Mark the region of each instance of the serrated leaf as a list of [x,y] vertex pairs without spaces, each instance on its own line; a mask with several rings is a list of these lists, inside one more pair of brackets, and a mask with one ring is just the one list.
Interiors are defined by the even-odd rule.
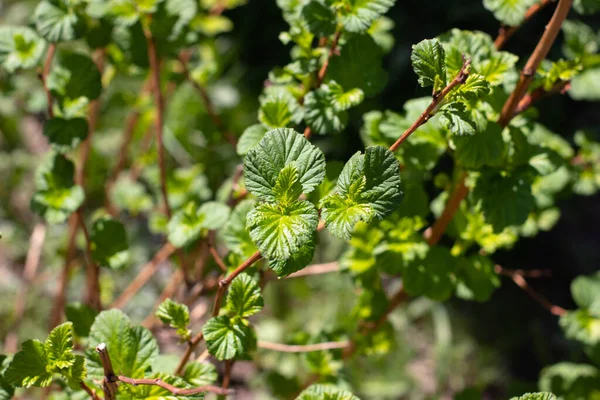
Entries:
[[345,91],[343,87],[334,81],[331,81],[327,84],[320,87],[325,88],[331,93],[335,109],[344,111],[361,104],[364,98],[364,93],[361,89],[357,88],[352,89]]
[[39,3],[34,12],[33,18],[35,22],[37,31],[50,42],[55,42],[70,41],[81,37],[85,29],[85,22],[80,16],[76,14],[72,7],[69,7],[61,1],[53,2],[44,0]]
[[333,10],[320,0],[312,0],[303,7],[301,12],[302,16],[308,25],[310,31],[316,36],[328,36],[334,34],[336,27],[336,16]]
[[441,121],[451,133],[458,136],[467,135],[472,135],[476,133],[478,129],[476,122],[472,118],[471,114],[467,110],[466,105],[462,102],[455,102],[447,103],[438,111],[441,116]]
[[313,239],[305,244],[296,251],[287,259],[275,259],[269,260],[269,267],[276,272],[279,277],[285,277],[304,268],[305,267],[310,264],[314,257],[316,245],[316,233],[313,234]]
[[192,243],[208,230],[212,230],[222,228],[228,220],[230,210],[226,205],[216,202],[207,202],[198,207],[197,203],[192,201],[183,208],[175,213],[168,224],[168,237],[170,242],[177,247],[183,247]]
[[366,31],[371,27],[372,23],[389,10],[394,4],[396,0],[342,0],[339,10],[341,17],[341,21],[345,30],[349,32],[357,33]]
[[65,377],[70,388],[74,390],[77,390],[81,388],[81,384],[87,376],[86,362],[84,357],[80,355],[75,355],[74,358],[73,363],[70,368],[64,371],[61,371],[61,374]]
[[527,393],[521,396],[511,398],[511,400],[556,400],[556,396],[554,394],[545,392],[538,392],[536,393]]
[[133,326],[127,316],[121,310],[114,309],[106,311],[102,311],[96,318],[90,330],[89,343],[90,348],[86,353],[88,364],[88,371],[90,375],[100,376],[104,375],[100,360],[95,348],[100,343],[106,344],[114,370],[126,376],[134,378],[141,378],[152,364],[154,358],[158,356],[158,345],[151,332],[147,329],[140,326]]
[[486,8],[494,13],[494,16],[503,23],[510,26],[516,26],[521,24],[524,20],[527,9],[537,1],[535,0],[484,0],[483,3]]
[[451,139],[455,147],[454,158],[463,167],[469,169],[479,169],[485,166],[497,167],[503,164],[505,152],[505,143],[502,137],[502,129],[496,124],[488,124],[487,129],[472,135],[455,136]]
[[284,206],[296,201],[302,193],[302,187],[298,179],[298,174],[294,164],[288,164],[280,172],[273,189],[275,197],[277,203]]
[[562,362],[543,368],[540,374],[539,385],[541,390],[554,393],[562,398],[566,400],[587,399],[592,399],[596,393],[600,393],[600,371],[594,366],[583,364],[578,364],[567,362]]
[[305,98],[304,104],[306,112],[305,118],[308,125],[315,133],[322,134],[328,134],[341,132],[346,126],[348,122],[348,116],[346,111],[337,107],[335,103],[334,96],[326,83],[320,88],[307,94]]
[[23,387],[27,388],[32,386],[41,387],[49,386],[52,380],[52,373],[48,372],[46,368],[48,364],[44,348],[44,344],[37,340],[28,340],[21,345],[21,349],[13,358],[4,374],[4,378],[12,385],[16,387]]
[[247,214],[254,208],[255,200],[244,200],[239,203],[233,211],[223,231],[223,237],[229,250],[243,257],[248,258],[257,251],[257,249],[246,228],[247,218]]
[[59,64],[53,67],[47,81],[48,88],[54,96],[60,99],[76,99],[80,97],[85,97],[89,100],[93,100],[99,97],[102,89],[101,75],[96,65],[87,55],[80,53],[68,51],[64,51],[59,54]]
[[108,267],[112,269],[120,269],[127,265],[130,259],[128,240],[124,225],[120,222],[110,217],[102,217],[94,220],[90,234],[92,256],[99,265]]
[[54,149],[60,153],[66,153],[73,149],[88,136],[88,125],[86,119],[82,118],[65,119],[59,117],[55,117],[48,120],[44,123],[43,133],[48,139]]
[[31,208],[40,215],[44,217],[49,223],[56,224],[64,222],[71,214],[77,210],[84,200],[84,194],[82,188],[74,184],[74,167],[73,163],[61,155],[55,153],[48,156],[37,169],[35,177],[36,190],[31,201]]
[[581,308],[590,310],[590,313],[600,318],[600,274],[596,274],[591,276],[579,276],[572,281],[571,286],[571,291],[573,298],[578,306]]
[[72,353],[73,341],[73,324],[70,322],[66,322],[53,329],[50,333],[44,344],[44,349],[46,354],[47,366],[47,371],[55,368],[60,369],[64,369],[73,365],[74,361],[74,357]]
[[331,385],[315,384],[304,390],[295,400],[361,400],[356,396],[350,392]]
[[489,94],[490,90],[490,86],[484,76],[475,73],[471,73],[468,77],[464,84],[459,85],[452,93],[452,97],[459,97],[464,99],[468,101],[474,101],[482,98]]
[[426,39],[413,46],[412,49],[411,60],[413,68],[419,78],[418,81],[422,87],[434,86],[434,92],[440,92],[446,85],[447,81],[445,59],[445,52],[443,47],[437,39]]
[[268,203],[258,204],[247,216],[247,228],[252,239],[256,244],[262,255],[269,259],[286,259],[311,240],[318,224],[318,212],[312,203],[305,201],[297,201],[286,205]]
[[355,154],[348,162],[342,171],[337,183],[337,192],[326,197],[321,201],[322,215],[328,228],[334,235],[348,240],[354,226],[360,219],[368,223],[374,218],[382,219],[397,209],[402,198],[399,162],[389,150],[382,147],[367,147],[364,156],[359,153]]
[[371,97],[377,94],[384,88],[387,81],[387,73],[382,67],[382,51],[368,34],[361,35],[351,35],[343,46],[341,50],[340,56],[331,58],[329,62],[329,67],[327,71],[327,77],[336,82],[344,88],[357,88],[363,91],[365,97]]
[[301,120],[301,114],[299,106],[295,98],[285,89],[274,88],[271,92],[268,92],[266,96],[262,99],[258,117],[259,121],[266,127],[271,129],[278,128],[283,128],[298,124]]
[[246,128],[240,137],[237,143],[236,151],[239,156],[245,156],[248,152],[252,148],[257,145],[264,136],[267,130],[263,125],[257,124]]
[[261,311],[264,304],[260,288],[256,280],[246,273],[242,273],[233,280],[229,289],[225,307],[236,316],[241,317],[249,317]]
[[243,320],[236,318],[233,319],[223,315],[223,316],[214,317],[208,320],[203,327],[203,332],[209,353],[214,356],[219,360],[229,360],[243,355],[256,347],[254,336],[252,332],[252,328],[246,325]]
[[0,64],[7,72],[11,73],[19,69],[29,69],[35,67],[43,54],[45,46],[43,41],[31,28],[23,27],[0,26]]
[[121,174],[115,183],[112,191],[111,192],[111,202],[120,209],[125,210],[134,216],[135,216],[142,212],[146,212],[151,210],[153,206],[153,201],[146,189],[140,182],[132,180],[128,174]]
[[218,377],[218,374],[215,366],[208,362],[192,362],[187,364],[182,377],[188,384],[195,386],[201,386],[210,385],[217,381]]
[[90,329],[98,313],[87,305],[75,302],[67,304],[65,308],[65,314],[67,319],[73,323],[73,329],[76,335],[80,337],[86,337],[89,335]]
[[274,187],[280,172],[287,165],[293,164],[298,174],[298,180],[302,186],[302,193],[308,194],[321,183],[325,174],[325,158],[322,152],[300,134],[291,129],[276,129],[266,133],[262,140],[250,150],[244,159],[245,175],[245,184],[247,189],[261,200],[270,201],[276,201]]
[[177,330],[177,334],[184,340],[189,339],[191,332],[188,328],[190,321],[189,310],[186,305],[175,302],[170,299],[165,299],[159,306],[155,314],[163,323],[169,325]]

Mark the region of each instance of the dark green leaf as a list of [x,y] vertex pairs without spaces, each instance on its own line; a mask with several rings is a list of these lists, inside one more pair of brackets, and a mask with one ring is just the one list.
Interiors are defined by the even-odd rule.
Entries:
[[447,81],[445,59],[445,51],[439,41],[435,39],[426,39],[413,46],[412,49],[411,59],[413,68],[418,77],[419,84],[423,87],[434,86],[434,92],[440,92],[446,85]]
[[53,67],[48,78],[48,89],[50,89],[53,95],[61,99],[65,98],[74,99],[81,97],[85,97],[90,100],[98,98],[102,89],[101,75],[97,68],[96,64],[87,55],[80,53],[68,51],[64,51],[59,54],[59,64]]
[[97,312],[86,305],[81,303],[76,302],[67,304],[65,308],[65,314],[68,320],[72,322],[75,334],[80,337],[88,337],[92,325],[97,314]]
[[110,217],[102,217],[95,220],[93,223],[90,235],[91,242],[92,256],[99,265],[108,267],[112,269],[118,269],[126,266],[130,258],[128,241],[124,225],[120,222]]
[[334,11],[321,0],[312,0],[302,8],[302,16],[306,21],[311,32],[312,33],[317,36],[328,36],[334,34],[336,27],[336,17]]
[[88,126],[87,121],[83,118],[66,119],[58,117],[54,117],[46,121],[44,125],[43,133],[49,140],[55,150],[61,153],[66,153],[74,148],[88,136]]

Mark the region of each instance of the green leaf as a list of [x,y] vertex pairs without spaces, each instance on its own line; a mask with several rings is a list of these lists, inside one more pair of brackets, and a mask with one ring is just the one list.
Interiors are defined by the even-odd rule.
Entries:
[[251,327],[247,326],[244,320],[237,318],[230,318],[227,316],[218,316],[208,320],[203,327],[203,332],[209,353],[214,356],[219,360],[227,360],[242,356],[256,347],[255,338]]
[[193,386],[201,386],[210,385],[217,381],[218,378],[218,374],[215,366],[208,362],[191,362],[186,365],[182,378],[184,380],[189,384]]
[[241,317],[249,317],[261,311],[264,304],[260,288],[256,280],[246,273],[242,273],[233,280],[229,289],[225,307],[236,316]]
[[354,225],[361,220],[369,222],[375,217],[382,219],[397,209],[402,198],[399,162],[389,150],[383,147],[378,146],[367,148],[364,156],[359,153],[355,154],[348,162],[342,171],[338,179],[336,192],[326,197],[321,201],[322,213],[326,226],[334,235],[349,240]]
[[4,378],[12,385],[16,387],[23,387],[27,388],[32,386],[41,387],[45,387],[50,385],[52,380],[52,373],[46,370],[48,363],[44,348],[44,344],[37,340],[28,340],[22,344],[21,349],[13,358],[4,374]]
[[304,101],[306,115],[305,116],[306,121],[310,128],[316,133],[321,134],[336,133],[341,131],[346,127],[348,120],[348,115],[346,110],[361,103],[364,97],[363,91],[357,88],[351,90],[347,92],[338,84],[334,81],[324,84],[318,89],[307,94]]
[[53,67],[48,77],[48,88],[54,96],[60,99],[76,99],[80,97],[85,97],[90,100],[98,98],[102,89],[102,85],[101,76],[95,63],[87,55],[75,52],[67,51],[62,51],[59,55],[59,64]]
[[494,13],[494,16],[503,23],[510,26],[516,26],[521,24],[525,18],[525,14],[529,7],[534,4],[537,0],[484,0],[483,3],[487,9]]
[[54,149],[60,153],[66,153],[73,149],[88,136],[88,125],[86,119],[82,118],[65,119],[59,117],[55,117],[48,120],[44,123],[43,133],[48,139]]
[[371,27],[372,23],[389,10],[394,4],[396,0],[341,0],[339,11],[341,15],[341,21],[346,31],[355,33],[368,31],[367,30]]
[[33,18],[35,22],[37,31],[50,42],[58,42],[75,40],[81,37],[85,30],[85,23],[83,19],[75,13],[71,7],[61,1],[52,2],[48,0],[44,0],[39,3],[34,12]]
[[441,91],[446,85],[447,81],[445,59],[445,52],[443,47],[437,39],[426,39],[413,46],[411,57],[412,65],[415,72],[419,77],[418,82],[423,87],[434,86],[434,93]]
[[488,300],[496,288],[500,287],[500,280],[494,269],[494,263],[486,256],[476,255],[471,257],[462,259],[458,264],[456,272],[457,281],[457,296],[463,299],[483,302]]
[[269,267],[276,272],[279,277],[285,277],[302,269],[312,262],[314,256],[316,244],[316,231],[313,235],[313,239],[302,246],[287,259],[273,259],[269,260]]
[[363,102],[364,97],[364,93],[361,89],[357,88],[351,89],[347,91],[334,81],[331,81],[326,84],[321,86],[323,89],[327,90],[332,94],[332,98],[333,104],[335,109],[344,111],[357,106]]
[[600,273],[590,276],[579,276],[572,281],[571,286],[571,290],[573,298],[578,306],[583,309],[587,309],[594,315],[600,319]]
[[472,119],[472,115],[467,110],[466,105],[462,102],[455,101],[446,104],[440,108],[439,112],[441,116],[441,121],[452,134],[460,136],[467,135],[472,135],[476,133],[478,129],[476,122]]
[[600,40],[592,28],[581,21],[569,20],[565,20],[561,26],[564,37],[563,51],[566,57],[570,59],[575,59],[579,58],[584,59],[588,56],[597,53],[600,47]]
[[326,5],[322,0],[312,0],[303,7],[301,12],[308,25],[310,32],[317,36],[328,36],[334,34],[336,27],[336,16],[333,10]]
[[568,93],[573,99],[577,100],[596,101],[600,100],[600,68],[594,68],[592,69],[588,69],[576,76],[574,78],[571,83],[571,88]]
[[368,34],[363,35],[351,35],[342,47],[340,56],[331,58],[327,72],[327,77],[336,82],[344,88],[357,88],[363,91],[365,97],[371,97],[379,93],[384,88],[387,81],[387,73],[382,67],[382,51]]
[[73,323],[73,329],[76,335],[80,337],[88,337],[92,325],[97,314],[97,312],[85,304],[74,302],[66,305],[65,310],[66,318]]
[[65,377],[70,388],[74,390],[78,390],[81,389],[81,384],[87,376],[87,372],[85,358],[80,355],[75,355],[73,363],[71,367],[65,371],[61,371],[61,374]]
[[149,330],[140,326],[133,326],[127,316],[121,310],[114,309],[106,311],[102,311],[96,318],[90,330],[89,343],[90,348],[86,353],[89,375],[100,376],[104,375],[100,360],[95,348],[99,343],[105,343],[112,362],[114,370],[128,377],[137,378],[143,377],[152,364],[154,358],[158,357],[158,344]]
[[278,203],[284,206],[296,201],[302,193],[302,187],[298,179],[298,174],[294,164],[288,164],[280,172],[274,187],[273,190],[277,203]]
[[[205,394],[203,393],[192,395],[179,395],[175,396],[172,392],[162,387],[155,385],[142,385],[132,386],[128,385],[123,387],[119,392],[117,398],[129,399],[162,400],[199,400],[204,399]],[[146,378],[149,379],[156,380],[158,379],[177,388],[184,389],[192,389],[183,378],[161,373],[153,373]]]
[[496,167],[500,166],[504,163],[505,145],[502,135],[502,129],[496,124],[490,123],[485,130],[471,135],[455,136],[452,139],[455,149],[454,155],[456,162],[466,169],[479,169],[485,166]]
[[19,69],[29,69],[35,67],[38,63],[44,51],[45,46],[43,41],[31,28],[23,27],[0,26],[0,64],[7,72],[11,73]]
[[159,306],[155,314],[164,324],[168,324],[173,328],[177,330],[177,334],[184,340],[188,340],[191,336],[191,332],[188,328],[190,321],[189,310],[186,305],[175,302],[170,299],[165,299]]
[[315,384],[304,390],[295,400],[361,400],[349,391],[344,390],[332,385]]
[[61,369],[67,368],[72,366],[74,362],[74,357],[72,353],[73,341],[73,324],[70,322],[66,322],[53,329],[44,344],[44,348],[46,355],[47,365],[46,369],[49,370],[56,368]]
[[537,393],[527,393],[521,396],[511,398],[511,400],[557,400],[555,395],[551,393],[545,393],[539,392]]
[[224,226],[228,219],[230,210],[226,205],[215,202],[207,202],[198,207],[197,203],[192,201],[183,208],[175,213],[168,224],[168,238],[171,243],[177,247],[183,247],[189,245],[201,236],[205,232],[209,230],[215,230]]
[[465,83],[460,85],[454,89],[451,93],[451,97],[457,98],[455,97],[461,98],[470,102],[483,98],[490,93],[490,85],[483,75],[481,75],[474,73],[470,73]]
[[590,365],[561,362],[542,369],[540,374],[539,385],[541,390],[554,393],[561,398],[566,400],[587,399],[592,399],[600,393],[600,372],[597,368]]
[[268,259],[286,259],[314,238],[312,233],[316,230],[318,223],[318,213],[314,205],[307,201],[297,201],[286,205],[267,203],[259,204],[247,215],[247,228],[252,239],[256,244],[261,253]]
[[261,101],[258,118],[261,123],[266,127],[271,129],[288,127],[296,125],[300,122],[302,117],[300,108],[297,101],[287,90],[274,87]]
[[224,228],[223,233],[223,238],[229,250],[245,258],[249,257],[257,251],[257,249],[249,234],[248,230],[246,229],[247,215],[254,207],[255,201],[247,199],[239,203],[233,211],[230,218]]
[[564,331],[567,338],[576,340],[581,342],[588,346],[598,346],[600,343],[600,319],[587,310],[581,309],[575,311],[571,311],[562,316],[561,315],[560,324]]
[[245,184],[247,189],[261,200],[270,201],[276,201],[274,189],[279,174],[284,167],[293,164],[298,174],[298,180],[302,186],[302,193],[308,194],[321,183],[325,174],[325,157],[321,151],[300,134],[291,129],[276,129],[266,133],[262,140],[250,150],[244,159],[245,175]]
[[596,0],[574,0],[573,7],[578,13],[586,15],[587,14],[594,14],[600,11],[600,1]]
[[134,216],[135,216],[142,212],[147,212],[151,210],[153,206],[153,201],[146,189],[140,182],[132,180],[128,174],[121,174],[115,183],[112,191],[111,192],[111,200],[115,206],[122,210],[125,210]]
[[56,224],[64,222],[71,214],[77,210],[84,200],[84,194],[82,188],[74,184],[74,167],[73,163],[60,154],[50,153],[47,157],[37,169],[35,177],[36,191],[33,196],[31,203],[31,208],[40,215],[44,217],[50,224]]
[[442,301],[448,299],[454,290],[453,276],[456,269],[456,259],[451,255],[449,250],[443,247],[437,246],[429,249],[424,259],[418,258],[406,265],[403,271],[403,279],[404,287],[407,293],[413,296],[423,295],[437,301]]
[[124,225],[120,222],[110,217],[102,217],[94,220],[90,234],[92,256],[99,265],[108,267],[112,269],[120,269],[127,265],[130,259],[129,248],[127,237]]
[[503,175],[496,172],[487,172],[481,174],[472,193],[473,200],[479,203],[486,222],[492,225],[495,232],[501,232],[505,227],[512,226],[517,226],[522,224],[526,221],[529,214],[535,207],[535,200],[532,194],[531,188],[531,184],[525,174],[519,173]]
[[264,126],[259,124],[255,124],[245,129],[238,141],[236,149],[239,156],[245,156],[248,152],[252,148],[257,145],[264,136],[267,130]]

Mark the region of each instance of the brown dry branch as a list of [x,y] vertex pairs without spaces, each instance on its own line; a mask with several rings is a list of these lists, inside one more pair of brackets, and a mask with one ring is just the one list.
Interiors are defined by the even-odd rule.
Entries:
[[80,387],[94,400],[100,400],[100,399],[96,393],[96,392],[91,389],[84,381],[80,382]]
[[150,262],[149,262],[144,266],[119,297],[110,305],[110,308],[122,308],[145,284],[154,274],[158,269],[161,263],[163,262],[177,250],[172,244],[167,243],[157,252]]
[[43,88],[46,95],[47,105],[47,114],[48,118],[53,118],[53,98],[51,93],[47,85],[47,79],[50,72],[51,65],[56,51],[56,43],[51,43],[48,48],[43,68],[40,74],[40,78],[42,82]]
[[332,342],[326,342],[314,344],[300,345],[292,345],[268,342],[259,340],[257,344],[259,348],[281,352],[294,353],[301,353],[339,349],[344,349],[350,345],[350,341]]
[[299,271],[293,273],[286,277],[286,279],[289,279],[301,277],[313,275],[319,275],[334,272],[340,272],[340,265],[336,262],[330,262],[328,263],[316,264],[310,265]]

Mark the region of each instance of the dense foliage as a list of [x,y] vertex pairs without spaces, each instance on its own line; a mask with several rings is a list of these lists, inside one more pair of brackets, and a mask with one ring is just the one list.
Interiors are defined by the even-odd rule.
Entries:
[[[494,255],[555,226],[562,213],[558,203],[575,195],[592,196],[600,190],[600,144],[591,132],[577,131],[573,144],[538,121],[537,106],[553,96],[568,95],[584,101],[600,100],[600,35],[581,18],[600,11],[599,0],[483,0],[483,5],[502,25],[495,39],[486,32],[454,28],[414,44],[409,55],[414,74],[400,77],[428,93],[392,110],[379,109],[377,100],[390,78],[383,62],[394,46],[393,21],[385,13],[404,6],[392,0],[277,0],[287,26],[278,39],[290,50],[287,64],[270,69],[257,99],[244,91],[245,75],[228,34],[236,29],[228,12],[245,13],[244,0],[46,0],[11,4],[7,10],[25,23],[18,25],[6,18],[0,26],[0,150],[2,248],[8,249],[8,259],[24,261],[13,313],[6,320],[4,354],[0,358],[0,400],[26,393],[58,399],[109,399],[226,397],[320,399],[395,398],[448,398],[589,399],[600,397],[600,274],[577,277],[570,286],[577,309],[557,307],[527,284],[546,272],[504,268]],[[452,299],[486,303],[500,286],[502,277],[515,283],[556,318],[566,338],[578,342],[588,359],[562,362],[542,369],[538,388],[506,389],[494,397],[486,388],[498,380],[496,369],[485,370],[485,354],[477,354],[464,371],[451,370],[469,350],[450,349],[449,316],[442,302]],[[433,318],[439,376],[429,378],[414,364],[416,379],[433,381],[434,390],[410,383],[400,368],[409,368],[410,350],[402,346],[405,336],[422,334],[418,328],[425,313]],[[520,57],[503,49],[512,36],[540,11],[551,9],[548,23],[528,55]],[[336,148],[352,126],[360,118],[361,150],[342,160]],[[27,316],[26,294],[41,286],[38,299]],[[558,36],[562,37],[562,58],[548,58]],[[36,272],[42,258],[49,272]],[[420,352],[431,352],[431,345],[423,341]]]

